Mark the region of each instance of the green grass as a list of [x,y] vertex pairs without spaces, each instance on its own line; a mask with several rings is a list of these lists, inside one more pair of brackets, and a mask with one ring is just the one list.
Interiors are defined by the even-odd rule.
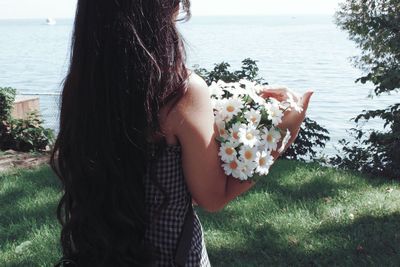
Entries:
[[[258,183],[255,188],[229,205],[221,213],[211,214],[198,211],[205,233],[208,252],[213,266],[400,266],[400,183],[377,178],[373,179],[363,177],[359,174],[334,170],[314,164],[306,164],[281,160],[273,168],[271,174]],[[58,235],[59,229],[55,217],[56,204],[59,196],[59,188],[56,179],[47,166],[33,171],[16,171],[6,174],[0,174],[0,266],[51,266],[59,257]],[[33,242],[20,253],[15,253],[16,247],[25,241]]]
[[[60,196],[60,189],[57,180],[48,167],[43,167],[36,170],[17,170],[6,173],[0,173],[0,266],[52,266],[59,256],[59,248],[58,243],[59,227],[56,221],[55,213],[58,200]],[[20,253],[15,252],[16,248],[26,240],[33,243]]]

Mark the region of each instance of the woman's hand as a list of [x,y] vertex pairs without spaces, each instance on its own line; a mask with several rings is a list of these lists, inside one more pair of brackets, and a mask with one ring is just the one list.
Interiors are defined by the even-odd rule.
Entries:
[[299,112],[293,109],[287,110],[284,114],[282,121],[278,126],[281,130],[289,130],[291,136],[286,145],[284,150],[279,152],[281,153],[279,154],[283,154],[286,149],[295,141],[300,130],[300,128],[305,118],[306,113],[308,108],[311,97],[312,96],[314,92],[312,91],[307,91],[303,96],[298,99],[299,104],[302,108],[302,112]]
[[298,102],[299,98],[299,97],[296,93],[285,87],[278,87],[280,86],[272,88],[268,87],[267,87],[260,92],[259,95],[264,98],[274,98],[281,102],[284,102],[288,100],[289,96],[289,94],[292,95],[294,101]]
[[[292,91],[285,87],[278,87],[274,88],[266,88],[258,94],[264,98],[274,98],[281,102],[286,102],[290,99],[296,103],[302,108],[301,113],[293,109],[286,111],[282,120],[282,123],[277,127],[284,131],[289,130],[291,136],[284,148],[280,151],[274,151],[273,155],[275,159],[282,155],[289,146],[295,141],[300,130],[301,124],[303,123],[309,104],[310,99],[313,94],[313,91],[308,91],[301,97],[296,93]],[[281,145],[281,142],[278,144]]]
[[313,92],[312,90],[308,91],[301,97],[296,93],[285,87],[278,87],[274,88],[266,88],[258,94],[264,98],[274,98],[281,102],[286,102],[290,98],[300,105],[303,109],[300,113],[292,109],[291,111],[285,111],[284,116],[282,123],[278,127],[283,130],[289,130],[294,138],[296,137],[300,129],[301,124],[304,120],[306,112],[308,108],[309,102]]

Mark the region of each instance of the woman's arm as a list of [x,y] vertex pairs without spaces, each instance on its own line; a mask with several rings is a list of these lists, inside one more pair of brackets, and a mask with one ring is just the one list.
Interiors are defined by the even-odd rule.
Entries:
[[[193,198],[199,206],[211,212],[220,210],[228,203],[239,195],[249,190],[254,184],[254,182],[242,182],[224,173],[219,155],[219,145],[215,138],[218,136],[218,131],[214,121],[213,109],[211,105],[209,90],[203,79],[193,73],[190,77],[189,87],[187,92],[173,109],[171,113],[172,119],[172,132],[178,139],[182,147],[182,160],[184,173],[188,187],[191,193]],[[288,147],[295,139],[306,112],[311,94],[306,94],[303,102],[304,110],[300,115],[298,112],[287,112],[283,121],[280,127],[283,129],[289,129],[293,135],[286,147]],[[273,152],[273,156],[276,160],[281,154],[277,152]]]
[[172,128],[182,147],[182,161],[184,173],[188,187],[197,204],[206,210],[213,212],[221,209],[234,198],[250,189],[254,184],[250,182],[242,182],[226,175],[221,165],[221,161],[218,155],[219,151],[219,145],[215,139],[218,131],[214,121],[213,109],[211,105],[208,87],[204,81],[196,75],[192,73],[190,80],[188,91],[173,109],[171,113],[173,124]]

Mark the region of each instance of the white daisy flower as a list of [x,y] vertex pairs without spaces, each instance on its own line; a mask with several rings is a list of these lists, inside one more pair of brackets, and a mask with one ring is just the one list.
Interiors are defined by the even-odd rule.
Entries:
[[265,104],[265,99],[258,95],[263,90],[263,86],[260,85],[255,82],[245,81],[247,80],[241,80],[241,82],[245,87],[245,89],[247,93],[256,103],[261,104]]
[[234,82],[236,83],[231,83],[233,89],[237,90],[238,89],[243,89],[240,85],[240,83],[238,82]]
[[281,138],[281,135],[279,131],[274,128],[271,128],[269,131],[268,128],[263,128],[264,135],[261,135],[261,141],[264,146],[266,150],[271,150],[269,151],[275,150],[277,149],[277,145]]
[[231,175],[234,177],[239,179],[241,175],[241,171],[243,167],[243,163],[237,159],[235,159],[230,162],[222,164],[223,167],[225,172],[227,175]]
[[229,138],[228,137],[228,130],[226,129],[226,125],[224,121],[220,121],[216,123],[217,125],[219,136],[225,139]]
[[255,86],[256,88],[257,83],[256,82],[248,81],[250,80],[241,79],[239,82],[239,84],[244,85],[246,90],[254,90]]
[[291,134],[289,130],[287,130],[286,134],[282,142],[282,144],[278,152],[281,153],[285,150],[285,148],[289,141],[291,137]]
[[231,142],[233,142],[235,144],[239,144],[240,142],[240,132],[241,124],[238,122],[232,125],[229,131],[229,135],[231,138]]
[[271,98],[268,98],[269,103],[275,107],[278,107],[283,103],[279,101],[275,98],[273,97],[269,97]]
[[226,115],[223,115],[220,111],[216,110],[217,111],[214,111],[215,122],[218,124],[225,123],[228,121],[229,121],[230,117],[229,119]]
[[240,83],[225,83],[222,81],[220,81],[220,88],[222,88],[222,90],[227,91],[235,97],[239,97],[243,96],[247,94],[247,91],[240,86]]
[[245,112],[245,114],[244,115],[248,122],[256,126],[260,123],[261,119],[261,114],[258,110],[252,109],[248,110],[250,111]]
[[228,142],[229,143],[222,143],[220,147],[219,155],[224,162],[230,162],[236,159],[237,153],[236,149],[236,145],[232,143]]
[[244,104],[242,100],[240,98],[232,97],[233,98],[224,99],[223,103],[223,107],[221,110],[222,115],[227,117],[230,118],[231,118],[239,113],[244,106]]
[[242,166],[241,171],[239,177],[240,180],[247,180],[253,176],[255,171],[257,167],[257,163],[254,161],[247,161],[242,164]]
[[233,97],[242,97],[247,95],[248,93],[248,91],[247,91],[239,86],[237,87],[231,88],[233,89],[229,91],[232,95],[233,93]]
[[252,147],[244,145],[244,146],[241,147],[239,152],[240,154],[241,159],[245,162],[251,161],[255,161],[257,154],[257,147]]
[[248,93],[250,97],[254,100],[254,102],[260,105],[264,105],[266,104],[266,100],[260,96],[259,96],[257,92],[253,91],[249,91]]
[[271,120],[273,125],[276,126],[282,122],[283,115],[284,115],[282,110],[280,110],[279,104],[274,103],[276,102],[270,102],[272,103],[268,103],[265,105],[268,115],[268,119]]
[[239,134],[240,142],[248,146],[253,147],[259,144],[259,135],[260,131],[256,128],[256,126],[249,124],[251,125],[246,125],[242,124],[239,130]]
[[224,92],[220,86],[215,82],[213,82],[209,87],[210,95],[211,95],[216,98],[219,99],[221,99],[224,93]]
[[215,84],[221,88],[225,88],[230,86],[222,80],[217,80],[219,81]]
[[259,94],[265,90],[266,89],[270,89],[272,88],[266,85],[262,85],[258,84],[254,87],[254,91],[258,94]]
[[218,114],[219,113],[220,115],[222,107],[223,106],[221,102],[222,102],[222,100],[214,98],[211,98],[211,104],[213,107],[214,111],[214,115]]
[[211,101],[211,105],[213,109],[214,110],[218,110],[218,104],[219,100],[215,98],[211,98],[210,101]]
[[223,99],[217,99],[213,98],[210,100],[214,101],[215,105],[214,103],[214,109],[220,111],[223,109],[225,100]]
[[267,175],[269,172],[270,167],[271,167],[274,162],[274,159],[269,151],[264,151],[260,152],[257,152],[257,156],[256,161],[258,165],[257,164],[256,172],[260,174],[261,175]]

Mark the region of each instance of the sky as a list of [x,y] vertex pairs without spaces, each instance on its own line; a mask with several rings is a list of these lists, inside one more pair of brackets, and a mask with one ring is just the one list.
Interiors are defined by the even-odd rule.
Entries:
[[[238,15],[246,16],[247,15],[277,15],[294,14],[298,15],[303,14],[333,14],[338,6],[338,3],[344,0],[192,0],[192,10],[193,16]],[[60,18],[73,18],[77,0],[0,0],[0,19],[27,18],[45,18],[49,17]]]

